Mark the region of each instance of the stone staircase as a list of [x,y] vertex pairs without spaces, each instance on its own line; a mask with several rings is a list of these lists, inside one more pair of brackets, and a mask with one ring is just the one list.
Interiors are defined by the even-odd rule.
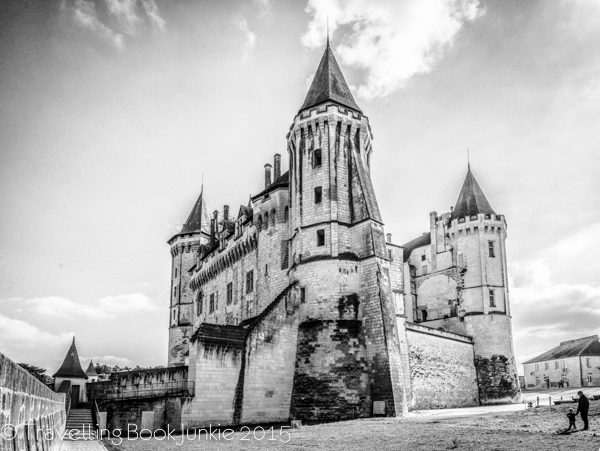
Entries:
[[93,422],[91,409],[87,408],[80,408],[78,409],[71,409],[68,416],[67,421],[65,435],[65,440],[97,440],[97,434],[95,426]]

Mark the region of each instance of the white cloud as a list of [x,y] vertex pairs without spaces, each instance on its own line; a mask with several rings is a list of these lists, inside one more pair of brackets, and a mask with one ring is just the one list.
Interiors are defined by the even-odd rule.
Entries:
[[77,24],[94,32],[109,42],[117,48],[122,49],[124,44],[123,35],[114,31],[99,20],[93,1],[89,0],[76,0],[73,12],[75,21]]
[[[112,318],[119,314],[126,313],[158,311],[159,307],[153,303],[147,296],[139,293],[133,293],[105,297],[98,300],[93,306],[75,302],[69,299],[59,296],[51,296],[39,298],[27,299],[20,299],[19,303],[28,308],[29,312],[54,317],[70,318],[83,316],[91,318],[104,319]],[[3,303],[14,302],[15,298],[2,300]]]
[[[40,352],[40,345],[47,349],[67,349],[72,339],[73,333],[63,333],[56,335],[43,330],[27,322],[21,320],[10,318],[0,314],[0,351],[16,362],[23,362],[45,367],[53,364],[53,362],[44,352]],[[46,361],[39,361],[40,357]]]
[[125,34],[132,35],[136,34],[138,26],[140,25],[142,21],[136,14],[137,0],[105,0],[108,10],[117,20],[121,29]]
[[336,52],[344,64],[364,70],[367,78],[358,88],[358,95],[366,99],[387,96],[402,86],[408,79],[416,74],[429,72],[443,55],[445,49],[452,45],[458,33],[465,23],[473,21],[485,13],[479,6],[479,0],[409,0],[400,2],[396,0],[309,0],[306,11],[311,17],[307,30],[301,39],[303,45],[309,48],[323,47],[326,39],[327,16],[329,19],[329,33],[332,38],[338,29],[343,30],[342,43],[336,47]]
[[253,3],[259,11],[259,17],[263,17],[270,13],[272,6],[270,0],[253,0]]
[[155,0],[142,0],[142,5],[146,14],[150,20],[150,21],[155,28],[156,29],[162,32],[166,31],[165,30],[165,20],[160,16],[159,12],[158,7],[155,2]]
[[248,24],[245,18],[243,18],[238,20],[237,24],[240,30],[244,33],[245,39],[244,48],[243,61],[245,61],[253,51],[255,46],[256,37],[254,33],[249,29]]

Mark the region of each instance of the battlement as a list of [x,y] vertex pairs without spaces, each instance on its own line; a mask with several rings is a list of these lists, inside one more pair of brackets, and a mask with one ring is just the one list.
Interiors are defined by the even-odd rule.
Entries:
[[292,124],[285,138],[289,140],[289,139],[298,121],[303,121],[311,118],[316,119],[321,116],[323,116],[323,113],[334,115],[347,117],[348,119],[357,120],[366,125],[372,140],[374,137],[367,116],[351,109],[334,103],[326,103],[313,108],[303,110],[296,115]]

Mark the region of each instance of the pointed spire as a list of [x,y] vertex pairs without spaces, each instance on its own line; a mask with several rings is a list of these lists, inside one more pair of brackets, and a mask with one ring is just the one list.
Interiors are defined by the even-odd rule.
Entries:
[[203,194],[203,185],[200,194],[192,210],[180,232],[180,234],[193,233],[198,233],[202,231],[208,232],[208,228],[209,220],[207,206]]
[[87,368],[85,372],[87,376],[96,376],[98,375],[93,364],[93,361],[91,361]]
[[451,219],[466,217],[477,214],[496,214],[488,201],[470,169],[470,163],[468,163],[468,171],[455,207],[452,213]]
[[88,377],[82,368],[79,359],[77,350],[75,344],[75,337],[74,337],[70,348],[61,366],[57,372],[52,377],[60,377],[67,378],[72,377],[83,378],[87,379]]
[[328,39],[326,48],[310,87],[305,100],[300,110],[306,109],[328,101],[332,101],[360,112],[362,112],[356,103],[330,47]]

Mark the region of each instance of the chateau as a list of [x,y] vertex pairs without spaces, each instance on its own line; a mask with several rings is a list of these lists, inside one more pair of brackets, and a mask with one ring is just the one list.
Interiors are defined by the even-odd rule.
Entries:
[[181,399],[180,421],[187,427],[281,421],[347,419],[377,415],[397,416],[414,409],[441,408],[510,402],[520,396],[514,359],[505,245],[507,226],[504,216],[494,211],[469,167],[454,209],[444,214],[430,213],[428,232],[404,245],[394,244],[386,233],[369,171],[373,150],[370,122],[355,101],[328,44],[305,100],[291,124],[287,138],[288,172],[281,173],[281,154],[275,154],[273,165],[265,165],[265,189],[233,212],[228,205],[208,216],[202,192],[180,233],[169,239],[172,261],[168,366],[187,366],[187,379],[194,383],[193,396]]

